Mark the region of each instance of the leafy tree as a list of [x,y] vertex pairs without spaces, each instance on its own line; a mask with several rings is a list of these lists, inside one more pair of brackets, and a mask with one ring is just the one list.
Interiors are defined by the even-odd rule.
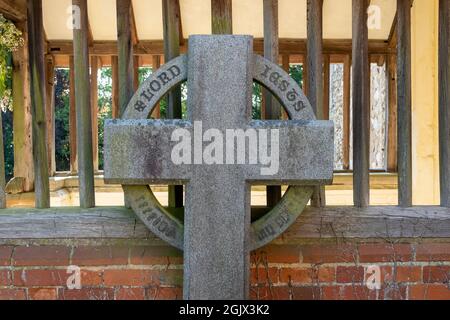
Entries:
[[12,105],[12,52],[20,48],[24,43],[21,32],[13,23],[6,19],[0,13],[0,108],[3,113],[2,118],[3,136],[5,160],[5,168],[6,182],[13,176],[14,165],[13,144]]
[[55,72],[55,142],[55,149],[56,167],[58,171],[66,171],[70,170],[70,138],[69,133],[70,91],[70,78],[68,69],[56,69]]

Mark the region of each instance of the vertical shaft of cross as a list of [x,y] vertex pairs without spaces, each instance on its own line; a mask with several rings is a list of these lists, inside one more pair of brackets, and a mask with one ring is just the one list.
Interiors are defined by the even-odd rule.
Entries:
[[[210,166],[194,165],[193,176],[186,188],[185,227],[185,256],[184,295],[185,299],[244,299],[248,296],[250,206],[250,190],[237,166],[219,165]],[[252,41],[251,37],[221,36],[219,40],[208,37],[190,37],[188,74],[188,85],[190,92],[188,103],[189,116],[191,121],[202,121],[203,132],[212,128],[221,130],[244,127],[250,117],[250,109],[252,77],[251,73]],[[202,157],[201,151],[193,151],[194,160]]]

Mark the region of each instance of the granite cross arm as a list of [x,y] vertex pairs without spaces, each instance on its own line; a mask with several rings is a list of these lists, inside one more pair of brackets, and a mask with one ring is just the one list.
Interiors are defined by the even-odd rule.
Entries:
[[[162,184],[185,184],[200,177],[194,176],[194,167],[200,167],[213,166],[213,172],[225,166],[230,175],[239,174],[235,177],[237,185],[242,183],[273,185],[318,185],[330,183],[332,169],[329,165],[330,148],[326,141],[332,135],[333,127],[327,122],[297,120],[281,121],[250,121],[241,131],[233,130],[232,141],[224,131],[223,141],[216,141],[223,151],[224,156],[216,158],[218,163],[208,164],[202,159],[210,143],[202,139],[205,132],[201,131],[201,137],[195,141],[202,124],[185,120],[108,120],[104,133],[108,137],[106,149],[106,158],[111,159],[104,164],[107,173],[105,180],[110,183],[129,185]],[[190,164],[175,164],[171,156],[181,142],[171,139],[177,131],[184,133],[184,137],[190,144]],[[268,141],[269,153],[274,152],[275,146],[270,146],[272,129],[278,131],[279,156],[275,163],[262,163],[260,154],[262,133]],[[207,180],[201,179],[205,186],[209,183],[221,182],[214,176]],[[234,157],[232,163],[228,161],[230,156],[225,154],[228,149]],[[245,156],[239,162],[238,155]]]

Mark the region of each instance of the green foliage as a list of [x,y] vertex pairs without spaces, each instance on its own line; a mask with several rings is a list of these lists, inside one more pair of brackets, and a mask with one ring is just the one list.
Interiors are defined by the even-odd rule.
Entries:
[[303,81],[303,65],[297,64],[293,65],[291,65],[289,71],[290,76],[297,82],[302,89],[303,89],[304,82]]
[[2,116],[3,134],[4,149],[5,163],[5,176],[7,182],[13,177],[14,167],[14,156],[13,133],[13,115],[12,111],[7,109],[3,112]]
[[23,46],[24,41],[22,37],[22,34],[13,23],[6,19],[0,13],[0,107],[4,110],[12,108],[12,94],[11,90],[12,84],[12,52]]
[[104,165],[103,157],[104,145],[104,124],[106,119],[112,119],[112,68],[102,68],[100,70],[98,82],[98,125],[99,141],[98,139],[99,147],[99,169],[103,171]]
[[56,69],[55,74],[55,147],[56,167],[58,171],[66,171],[70,170],[70,154],[69,131],[69,113],[70,109],[69,105],[70,101],[70,84],[69,69]]
[[22,33],[18,30],[14,24],[6,19],[0,13],[0,107],[3,112],[2,119],[2,124],[5,161],[5,169],[6,181],[12,178],[14,169],[13,134],[12,99],[12,53],[24,44],[22,37]]

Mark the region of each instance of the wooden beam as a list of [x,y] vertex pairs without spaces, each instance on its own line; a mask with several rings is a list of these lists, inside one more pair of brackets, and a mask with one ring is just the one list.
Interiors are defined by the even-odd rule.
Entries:
[[78,163],[77,140],[77,128],[76,109],[75,86],[75,71],[74,60],[73,56],[70,56],[69,61],[70,86],[69,93],[69,130],[70,152],[70,170],[72,174],[77,174],[78,170]]
[[[282,67],[285,72],[289,74],[290,74],[290,55],[286,54],[284,55],[282,55]],[[287,113],[285,109],[283,108],[281,108],[282,115],[282,119],[284,120],[288,120],[289,118]]]
[[[159,55],[153,55],[152,58],[152,72],[155,72],[160,68],[161,64],[161,56]],[[157,119],[161,118],[160,102],[155,107],[155,108],[152,115],[155,119]]]
[[133,87],[135,93],[138,89],[140,84],[139,76],[140,58],[139,56],[134,56],[133,59],[134,59],[133,66]]
[[133,63],[134,63],[133,56],[133,51],[131,26],[131,0],[117,0],[117,23],[118,45],[119,80],[119,106],[120,116],[123,114],[134,92],[133,87],[133,81],[134,77],[133,74],[134,70]]
[[367,22],[368,16],[367,12],[368,4],[368,0],[353,0],[352,5],[352,24],[353,52],[352,56],[353,66],[353,101],[353,173],[354,171],[353,185],[354,205],[357,207],[368,207],[370,200],[369,176],[370,156],[370,78],[368,77],[369,71],[368,38],[368,31]]
[[180,49],[184,46],[186,42],[184,37],[183,34],[183,29],[181,13],[180,1],[178,0],[177,0],[176,9],[177,10],[176,15],[178,16],[179,24],[179,39]]
[[[403,208],[384,206],[361,209],[352,207],[343,207],[307,208],[283,236],[276,240],[270,246],[290,244],[294,246],[306,243],[310,243],[312,239],[325,241],[324,243],[348,243],[371,240],[371,241],[391,244],[408,240],[421,241],[429,240],[433,242],[446,241],[450,238],[450,219],[447,208],[433,207],[425,207]],[[54,208],[45,210],[27,209],[5,209],[0,216],[0,243],[14,244],[14,241],[35,240],[44,242],[48,245],[54,240],[64,241],[64,243],[91,240],[110,241],[114,239],[122,243],[126,238],[130,241],[141,240],[150,247],[153,245],[162,246],[166,245],[162,240],[153,235],[131,210],[123,208],[101,207],[92,209],[68,208]],[[62,242],[54,241],[55,245]]]
[[54,60],[52,56],[48,56],[46,59],[46,81],[45,85],[46,93],[46,108],[47,142],[47,151],[49,176],[53,176],[56,171],[55,146],[55,93],[54,78],[55,74],[54,65]]
[[50,199],[47,152],[46,137],[47,139],[45,107],[45,71],[44,50],[43,23],[42,0],[28,0],[28,23],[29,39],[28,43],[29,53],[29,64],[31,84],[31,100],[32,122],[33,158],[35,174],[35,204],[37,208],[46,208],[50,207]]
[[[323,52],[322,48],[323,36],[322,28],[323,10],[323,0],[307,0],[307,53],[306,57],[307,71],[307,80],[308,86],[307,95],[317,119],[324,119],[324,115],[323,102],[324,92],[323,88],[324,84],[323,75],[323,60],[322,56]],[[311,200],[311,205],[315,207],[322,207],[326,204],[324,187],[316,187]]]
[[14,177],[22,180],[22,191],[29,192],[33,190],[34,186],[34,172],[32,140],[32,123],[31,108],[30,85],[28,45],[28,36],[26,23],[20,23],[19,28],[22,32],[24,40],[24,46],[13,52],[12,88],[13,102],[13,126],[14,158]]
[[0,111],[0,209],[5,209],[7,205],[6,200],[6,189],[5,170],[5,162],[4,151],[3,134],[3,130],[2,113],[4,113]]
[[[278,42],[279,38],[278,33],[279,26],[278,19],[278,0],[263,0],[264,38],[264,57],[275,64],[279,64],[279,44]],[[262,113],[263,119],[274,120],[279,120],[281,116],[281,106],[277,99],[272,94],[270,91],[263,88],[263,98],[264,108]],[[267,207],[275,207],[281,199],[282,195],[281,186],[266,186],[266,191]],[[219,21],[218,17],[215,21]]]
[[[179,26],[180,22],[179,9],[179,0],[163,0],[163,19],[164,41],[164,49],[165,61],[168,62],[172,59],[180,55],[180,42],[179,40],[180,36],[179,32],[180,30]],[[168,95],[167,100],[167,108],[166,117],[169,119],[182,119],[181,92],[181,86],[177,85]],[[183,207],[183,186],[169,186],[169,207]]]
[[130,8],[130,14],[131,32],[132,44],[135,45],[136,45],[139,43],[139,39],[137,29],[135,18],[135,14],[133,4],[131,1]]
[[117,119],[120,118],[119,103],[119,81],[118,60],[117,56],[113,56],[111,57],[112,79],[112,115],[113,119]]
[[88,30],[87,19],[88,15],[87,6],[87,0],[72,0],[72,4],[80,7],[80,29],[74,28],[73,32],[75,77],[76,110],[77,116],[78,165],[80,204],[81,208],[89,208],[95,206],[94,177],[92,139],[92,115],[90,87],[89,68],[88,37]]
[[329,106],[330,102],[330,55],[326,54],[323,57],[323,108],[323,112],[324,120],[329,120],[330,118],[330,110]]
[[[352,41],[348,39],[323,39],[323,53],[332,55],[345,54],[350,54],[352,51]],[[297,55],[306,53],[306,39],[287,39],[279,38],[279,54]],[[143,56],[157,54],[164,55],[164,44],[163,40],[140,40],[135,47],[134,54]],[[90,54],[98,56],[108,56],[117,55],[117,41],[102,41],[96,40],[90,48]],[[48,42],[47,52],[55,56],[66,55],[71,55],[73,51],[72,42],[65,40],[52,40]],[[395,48],[389,48],[386,40],[369,40],[369,54],[396,54]],[[254,52],[262,55],[264,51],[264,40],[257,37],[254,41]],[[187,44],[179,46],[180,53],[185,53],[187,49]]]
[[411,99],[411,4],[410,0],[397,0],[397,32],[397,67],[398,125],[398,152],[399,206],[406,207],[412,206],[412,139],[411,130],[412,126]]
[[99,60],[97,56],[92,56],[90,60],[91,60],[90,88],[91,97],[92,119],[92,139],[93,161],[93,169],[96,173],[99,169],[99,157],[98,134],[98,78]]
[[232,25],[232,0],[211,0],[211,16],[212,34],[233,34]]
[[439,128],[440,162],[440,198],[441,206],[450,207],[450,54],[449,50],[450,38],[450,32],[449,28],[450,24],[450,0],[440,0],[439,3]]
[[388,59],[386,76],[387,74],[388,94],[388,124],[387,132],[388,130],[387,149],[387,170],[390,172],[397,172],[397,57],[394,55],[389,55],[387,59]]
[[26,20],[27,18],[27,7],[26,0],[0,0],[0,12],[5,18],[14,22],[22,22]]
[[344,59],[343,70],[343,170],[350,170],[350,117],[351,95],[351,60],[350,55],[346,55]]
[[397,42],[397,12],[396,12],[390,32],[388,39],[388,47],[393,49],[396,48]]

